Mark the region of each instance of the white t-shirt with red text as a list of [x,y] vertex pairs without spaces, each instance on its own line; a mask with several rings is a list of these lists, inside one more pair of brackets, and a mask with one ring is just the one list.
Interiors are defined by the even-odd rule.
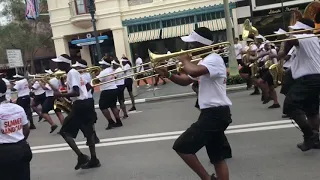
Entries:
[[28,120],[26,114],[24,110],[21,106],[11,103],[3,103],[1,104],[0,105],[0,144],[13,143],[19,142],[25,138],[23,132],[23,126],[27,124],[28,124]]

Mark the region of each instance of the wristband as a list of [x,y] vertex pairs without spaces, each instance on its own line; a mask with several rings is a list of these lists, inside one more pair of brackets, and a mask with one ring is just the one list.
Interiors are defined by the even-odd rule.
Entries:
[[172,73],[170,71],[169,74],[168,79],[170,79],[172,77]]

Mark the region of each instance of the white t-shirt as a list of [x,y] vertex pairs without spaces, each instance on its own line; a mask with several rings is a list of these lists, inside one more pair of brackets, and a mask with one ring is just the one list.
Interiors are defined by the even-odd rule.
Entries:
[[[112,76],[108,75],[113,73],[113,71],[112,67],[109,67],[107,68],[100,72],[100,73],[97,77],[101,82],[105,82],[110,81],[114,79],[114,76]],[[114,80],[113,82],[112,82],[108,83],[107,83],[100,86],[100,90],[105,90],[116,89],[117,87]]]
[[0,104],[0,144],[11,143],[15,143],[20,141],[24,139],[25,138],[23,134],[23,126],[27,124],[28,124],[28,120],[26,114],[24,110],[21,106],[11,103],[2,103],[4,104]]
[[123,67],[125,72],[124,71],[125,76],[127,76],[132,75],[131,77],[126,77],[129,78],[133,78],[133,71],[132,70],[131,66],[128,64],[127,64]]
[[288,53],[287,55],[291,56],[290,57],[290,59],[284,63],[283,67],[290,68],[292,64],[294,59],[295,59],[296,55],[296,47],[292,47]]
[[209,55],[199,62],[199,65],[203,65],[204,66],[208,69],[209,73],[210,74],[203,75],[199,77],[199,89],[198,100],[200,108],[200,109],[204,109],[213,107],[224,106],[230,106],[233,104],[227,96],[226,91],[227,72],[225,64],[223,60],[219,55],[214,53]]
[[[50,97],[54,96],[54,92],[49,84],[48,83],[44,86],[48,89],[44,91],[46,92],[46,97]],[[60,88],[59,87],[59,80],[57,78],[53,78],[49,80],[49,83],[56,89]]]
[[296,46],[296,57],[293,62],[291,66],[292,74],[293,79],[296,79],[306,75],[315,74],[320,74],[320,46],[318,38],[313,34],[302,34],[298,35],[293,35],[297,38],[310,37],[308,38],[302,39],[298,39],[299,43],[299,46]]
[[6,96],[6,100],[9,101],[11,100],[11,85],[10,81],[5,78],[2,78],[2,79],[5,83],[7,87],[6,95],[4,96]]
[[[143,63],[143,61],[140,57],[136,59],[136,66],[142,65]],[[141,72],[144,71],[144,67],[142,66],[137,68],[137,72]]]
[[[90,74],[90,73],[87,72],[82,74],[81,75],[85,82],[86,81],[87,83],[91,83],[92,78]],[[91,91],[88,91],[88,98],[92,98],[93,96]]]
[[242,59],[242,54],[241,54],[243,46],[242,48],[242,45],[239,43],[234,45],[235,51],[236,59]]
[[68,92],[72,92],[73,91],[73,87],[79,87],[79,91],[80,95],[77,97],[72,97],[71,99],[72,101],[88,99],[88,94],[86,86],[87,82],[85,82],[81,76],[81,75],[77,70],[73,69],[71,69],[67,74],[67,86]]
[[15,86],[13,88],[17,90],[18,97],[22,97],[25,96],[30,95],[30,91],[28,81],[25,79],[23,79],[15,82]]
[[46,91],[42,89],[44,88],[41,87],[39,82],[37,81],[36,80],[32,87],[34,90],[33,91],[35,95],[40,95],[44,93]]
[[[122,68],[120,67],[118,68],[115,70],[114,69],[114,73],[116,73],[118,74],[115,74],[116,79],[120,79],[116,81],[115,82],[115,83],[117,86],[124,85],[124,79],[121,77],[124,77],[124,73]],[[119,73],[117,72],[121,72]]]

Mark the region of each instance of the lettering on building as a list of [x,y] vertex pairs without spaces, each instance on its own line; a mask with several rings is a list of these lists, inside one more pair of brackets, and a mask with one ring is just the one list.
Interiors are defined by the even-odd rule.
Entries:
[[129,7],[130,6],[139,5],[148,3],[152,3],[154,1],[152,0],[128,0]]

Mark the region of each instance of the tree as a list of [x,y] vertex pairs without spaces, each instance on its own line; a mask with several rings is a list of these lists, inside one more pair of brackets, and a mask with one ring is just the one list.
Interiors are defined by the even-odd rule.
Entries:
[[[6,59],[5,49],[21,49],[23,56],[25,68],[26,69],[27,64],[26,60],[30,60],[31,73],[35,73],[34,65],[34,61],[36,53],[42,48],[53,48],[52,33],[49,21],[49,16],[40,16],[35,20],[29,20],[25,18],[25,5],[24,0],[0,0],[0,2],[4,7],[1,13],[4,16],[8,18],[9,23],[0,27],[0,52],[3,57],[4,54]],[[40,13],[47,13],[48,9],[47,4],[47,0],[40,0]]]

